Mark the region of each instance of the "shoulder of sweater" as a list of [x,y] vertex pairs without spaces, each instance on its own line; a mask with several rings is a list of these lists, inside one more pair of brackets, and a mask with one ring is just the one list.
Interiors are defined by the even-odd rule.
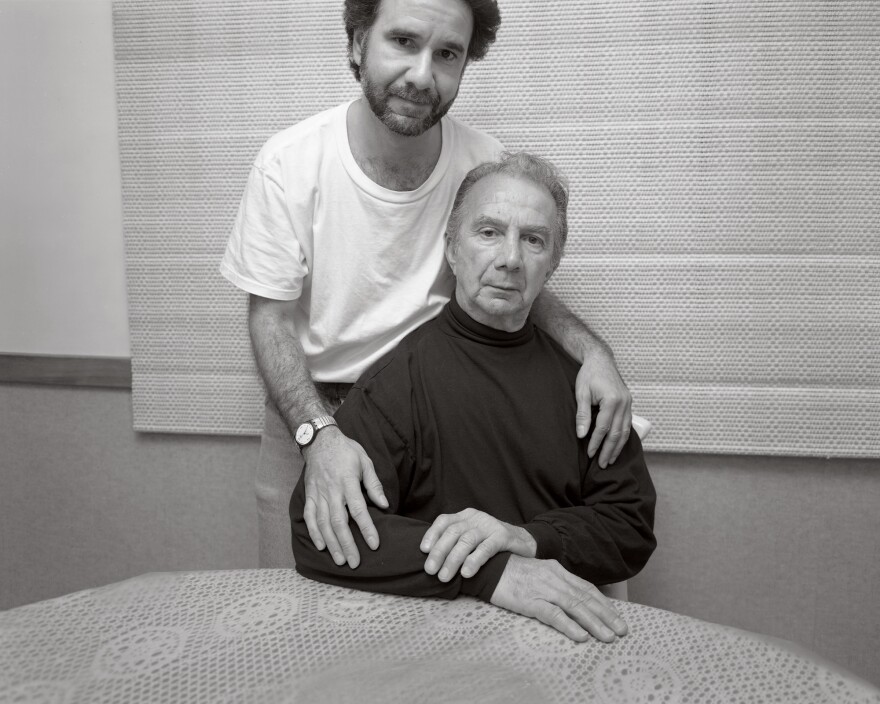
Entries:
[[356,382],[355,386],[371,392],[379,388],[385,388],[388,382],[398,382],[403,375],[407,376],[413,362],[425,345],[435,344],[438,337],[442,337],[442,333],[438,328],[438,319],[436,318],[423,324],[404,337],[396,347],[384,355],[367,369]]
[[562,345],[558,342],[548,333],[541,328],[535,325],[535,342],[549,347],[560,360],[565,367],[572,369],[575,375],[579,370],[581,365],[566,351]]

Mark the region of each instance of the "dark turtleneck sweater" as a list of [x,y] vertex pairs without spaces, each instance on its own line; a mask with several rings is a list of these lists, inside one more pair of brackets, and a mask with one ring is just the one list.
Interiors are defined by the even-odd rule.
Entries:
[[537,542],[537,559],[555,558],[569,571],[597,585],[624,580],[642,570],[654,548],[653,521],[656,496],[637,435],[633,432],[616,462],[602,470],[587,454],[589,436],[581,441],[575,435],[575,380],[580,366],[550,337],[528,321],[520,331],[509,333],[477,323],[462,310],[454,296],[438,317],[414,331],[359,378],[335,416],[343,433],[361,444],[372,460],[391,507],[383,511],[367,503],[382,544],[375,552],[365,544],[355,523],[350,521],[362,562],[356,569],[336,565],[327,551],[315,550],[302,517],[306,498],[302,478],[291,499],[292,540],[297,570],[306,577],[331,584],[385,593],[453,598],[462,592],[489,601],[511,554],[503,551],[492,558],[470,579],[457,575],[447,584],[423,570],[427,556],[418,546],[436,516],[471,507],[528,530]]

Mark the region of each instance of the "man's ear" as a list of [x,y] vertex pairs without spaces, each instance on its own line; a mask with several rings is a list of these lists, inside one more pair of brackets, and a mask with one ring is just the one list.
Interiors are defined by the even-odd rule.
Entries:
[[363,49],[366,37],[366,32],[363,28],[355,30],[353,35],[352,44],[352,58],[354,63],[361,67],[362,63]]
[[456,261],[455,244],[453,239],[448,232],[445,235],[445,253],[447,261],[454,275],[456,273],[455,269]]

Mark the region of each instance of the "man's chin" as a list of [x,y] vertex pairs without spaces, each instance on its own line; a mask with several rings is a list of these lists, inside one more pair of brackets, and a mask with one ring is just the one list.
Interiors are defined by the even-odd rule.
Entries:
[[523,306],[523,302],[520,296],[514,291],[508,292],[493,292],[493,295],[488,296],[484,306],[487,312],[493,315],[508,315],[516,313],[522,310]]
[[437,121],[430,116],[424,117],[415,117],[403,115],[389,111],[383,114],[381,120],[388,129],[397,134],[404,136],[414,137],[422,135],[433,127]]

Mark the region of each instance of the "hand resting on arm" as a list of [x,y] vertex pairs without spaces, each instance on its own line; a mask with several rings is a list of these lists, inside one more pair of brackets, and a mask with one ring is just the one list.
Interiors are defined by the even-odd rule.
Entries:
[[472,577],[489,558],[500,552],[512,553],[491,598],[492,604],[541,621],[576,641],[582,641],[592,636],[607,643],[627,633],[626,623],[604,595],[592,584],[567,571],[558,561],[534,559],[538,543],[527,530],[501,521],[484,512],[469,508],[455,514],[441,514],[434,522],[423,539],[419,549],[429,553],[424,570],[429,574],[436,574],[441,581],[448,582],[460,571],[462,577]]
[[[310,537],[319,551],[327,547],[338,566],[347,561],[350,567],[358,566],[360,556],[349,526],[348,513],[353,517],[369,548],[376,549],[379,544],[379,537],[368,511],[360,486],[362,481],[370,499],[378,506],[387,508],[388,504],[371,461],[358,443],[348,438],[336,428],[327,428],[319,432],[314,442],[304,451],[306,499],[304,514]],[[328,413],[317,392],[306,365],[304,353],[295,333],[290,302],[250,295],[249,328],[256,362],[270,397],[281,413],[291,433],[303,422]]]
[[428,554],[424,570],[429,574],[437,574],[440,581],[447,582],[460,570],[464,578],[472,577],[487,560],[499,552],[507,552],[526,557],[534,557],[537,549],[537,543],[531,534],[524,528],[512,525],[474,508],[468,508],[455,514],[442,514],[436,518],[421,542],[420,549]]

